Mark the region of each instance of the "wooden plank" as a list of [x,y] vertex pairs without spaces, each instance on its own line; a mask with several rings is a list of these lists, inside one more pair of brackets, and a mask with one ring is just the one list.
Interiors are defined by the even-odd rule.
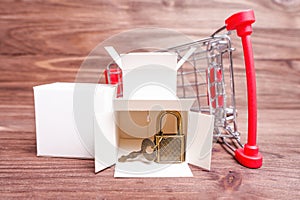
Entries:
[[[148,0],[108,1],[59,1],[55,0],[41,1],[16,1],[4,0],[0,5],[0,124],[0,198],[91,198],[112,199],[116,198],[129,199],[135,198],[186,199],[209,199],[224,198],[233,199],[299,199],[300,158],[299,144],[300,138],[299,111],[300,86],[299,82],[300,64],[300,4],[298,0],[285,1],[281,0],[267,1],[188,1],[172,0],[152,1]],[[99,43],[120,32],[140,27],[153,27],[168,28],[187,35],[193,39],[207,37],[224,23],[224,19],[230,14],[239,10],[253,8],[257,19],[252,37],[257,73],[257,82],[259,114],[258,131],[258,143],[264,156],[264,164],[262,168],[255,170],[242,167],[218,144],[213,145],[212,170],[208,172],[191,165],[194,178],[113,179],[114,166],[95,175],[93,160],[66,159],[58,158],[36,157],[36,151],[33,94],[32,86],[59,81],[70,82],[78,80],[77,73],[83,60]],[[232,41],[235,48],[234,57],[234,65],[237,91],[238,125],[242,135],[242,141],[246,142],[247,124],[247,111],[245,74],[240,41],[233,32]],[[151,37],[150,42],[166,43],[177,38],[162,33],[153,37],[153,33],[149,32],[137,38],[122,36],[117,44],[120,50],[138,46],[145,48],[143,38]],[[88,67],[79,79],[84,82],[97,82],[103,80],[100,75],[108,61],[105,54],[99,54],[88,63]]]

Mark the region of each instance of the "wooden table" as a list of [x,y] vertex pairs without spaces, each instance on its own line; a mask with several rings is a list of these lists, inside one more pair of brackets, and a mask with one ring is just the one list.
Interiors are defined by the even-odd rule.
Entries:
[[[170,0],[152,1],[148,0],[122,1],[77,1],[56,0],[42,1],[0,1],[0,58],[1,62],[0,89],[0,197],[4,199],[17,197],[22,198],[97,198],[101,199],[128,198],[207,199],[227,198],[264,199],[300,199],[300,193],[300,141],[300,102],[300,84],[299,80],[300,70],[300,4],[298,0],[285,1],[281,0],[267,1],[190,1]],[[138,27],[156,27],[167,28],[181,32],[195,39],[208,36],[223,24],[226,17],[232,13],[247,8],[254,8],[257,21],[254,25],[254,32],[252,36],[257,74],[258,104],[258,143],[264,158],[262,169],[248,169],[240,165],[218,144],[213,145],[212,168],[210,172],[191,166],[194,178],[113,179],[114,166],[96,175],[94,175],[94,160],[88,160],[36,157],[36,150],[33,93],[32,86],[59,81],[73,82],[82,61],[95,46],[112,35]],[[245,77],[241,47],[239,39],[233,35],[233,43],[237,50],[234,54],[235,71],[237,86],[237,98],[239,113],[238,123],[245,143],[247,130],[246,118]]]

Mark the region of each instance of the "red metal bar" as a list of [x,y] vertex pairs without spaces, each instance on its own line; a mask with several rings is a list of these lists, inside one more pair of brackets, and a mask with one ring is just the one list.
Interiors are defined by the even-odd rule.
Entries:
[[256,145],[257,127],[257,112],[256,89],[256,83],[254,63],[252,47],[250,36],[252,32],[252,28],[251,24],[255,22],[255,19],[253,10],[247,10],[235,14],[231,16],[225,20],[227,30],[236,30],[239,37],[241,37],[243,48],[246,74],[247,84],[248,108],[248,137],[247,144],[244,145],[244,148],[240,148],[235,151],[235,156],[236,160],[246,167],[253,168],[258,168],[262,166],[262,156],[259,152],[258,146]]

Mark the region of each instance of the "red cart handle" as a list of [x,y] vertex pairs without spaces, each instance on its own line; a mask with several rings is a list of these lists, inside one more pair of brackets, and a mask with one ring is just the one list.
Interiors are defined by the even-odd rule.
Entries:
[[246,74],[247,84],[248,108],[248,139],[247,144],[244,145],[244,148],[240,148],[235,151],[235,157],[238,162],[247,167],[252,168],[258,168],[262,166],[262,156],[259,152],[258,146],[256,145],[257,123],[257,113],[256,90],[256,84],[254,63],[252,47],[250,36],[252,32],[252,28],[251,24],[255,22],[255,19],[253,10],[247,10],[235,14],[231,16],[225,20],[226,28],[228,30],[236,30],[239,37],[241,37],[243,48]]

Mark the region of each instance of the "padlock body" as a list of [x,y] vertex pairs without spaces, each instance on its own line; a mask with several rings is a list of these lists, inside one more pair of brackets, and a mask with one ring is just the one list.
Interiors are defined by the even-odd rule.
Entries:
[[176,133],[172,134],[155,135],[155,140],[157,143],[157,150],[156,148],[157,155],[155,161],[155,162],[162,163],[180,163],[185,161],[185,136],[183,135],[179,135]]

